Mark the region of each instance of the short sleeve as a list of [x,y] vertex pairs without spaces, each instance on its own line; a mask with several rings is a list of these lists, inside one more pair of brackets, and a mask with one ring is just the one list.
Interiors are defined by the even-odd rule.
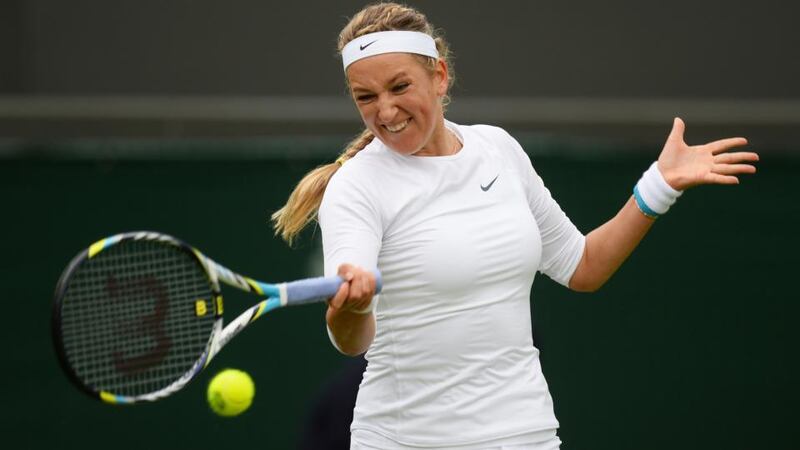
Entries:
[[585,237],[570,220],[552,196],[541,178],[536,172],[528,156],[517,141],[506,133],[514,150],[517,161],[515,165],[519,172],[531,211],[540,230],[542,245],[542,253],[539,271],[547,275],[555,281],[567,287],[583,255],[585,244]]

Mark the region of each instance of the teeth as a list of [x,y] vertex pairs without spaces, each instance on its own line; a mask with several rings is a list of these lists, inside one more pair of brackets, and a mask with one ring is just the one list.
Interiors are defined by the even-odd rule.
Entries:
[[406,119],[406,120],[396,125],[385,125],[386,129],[394,133],[401,131],[406,127],[410,119]]

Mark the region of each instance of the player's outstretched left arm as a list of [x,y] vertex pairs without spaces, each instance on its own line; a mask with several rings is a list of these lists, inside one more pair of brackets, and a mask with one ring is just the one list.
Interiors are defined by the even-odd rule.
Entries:
[[759,158],[755,152],[729,151],[747,145],[747,139],[740,137],[728,138],[690,147],[684,140],[685,123],[679,118],[675,118],[672,130],[658,159],[642,178],[630,198],[616,216],[588,234],[583,256],[568,286],[575,291],[590,292],[599,289],[616,271],[644,237],[659,214],[663,214],[685,189],[704,184],[739,184],[738,175],[756,173],[754,164]]

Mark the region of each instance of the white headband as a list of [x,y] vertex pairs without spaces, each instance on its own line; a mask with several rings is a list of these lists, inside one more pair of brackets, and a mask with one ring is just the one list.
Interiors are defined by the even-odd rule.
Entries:
[[435,58],[439,57],[434,39],[426,33],[411,31],[385,31],[366,34],[352,40],[342,50],[343,65],[345,70],[352,63],[364,58],[385,53],[410,53],[423,55]]

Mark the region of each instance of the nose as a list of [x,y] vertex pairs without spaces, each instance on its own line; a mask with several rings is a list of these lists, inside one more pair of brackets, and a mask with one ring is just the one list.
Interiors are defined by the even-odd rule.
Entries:
[[392,122],[397,114],[397,107],[390,97],[386,96],[381,96],[378,100],[378,118],[381,123],[392,123]]

